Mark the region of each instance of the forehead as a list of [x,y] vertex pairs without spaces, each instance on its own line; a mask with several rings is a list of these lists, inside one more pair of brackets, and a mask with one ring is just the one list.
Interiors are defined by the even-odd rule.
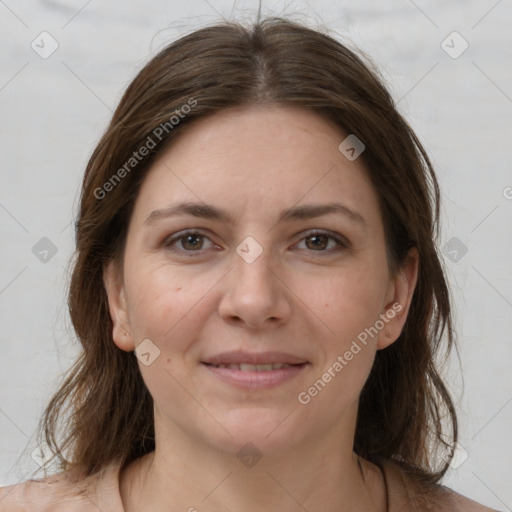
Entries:
[[142,185],[134,214],[148,214],[152,209],[168,207],[172,203],[191,201],[215,204],[224,209],[232,208],[236,215],[248,211],[257,212],[261,218],[267,213],[281,211],[299,203],[326,203],[342,200],[346,206],[356,211],[363,209],[369,217],[378,215],[378,198],[360,158],[350,162],[337,148],[347,136],[340,129],[306,108],[275,107],[250,107],[225,111],[197,121],[186,127],[154,163]]

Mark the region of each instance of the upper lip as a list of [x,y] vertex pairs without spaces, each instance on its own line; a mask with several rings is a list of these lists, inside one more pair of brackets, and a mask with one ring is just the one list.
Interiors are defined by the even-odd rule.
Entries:
[[242,351],[233,351],[231,352],[226,352],[215,355],[204,360],[202,362],[212,365],[227,364],[251,364],[255,365],[272,364],[301,364],[309,362],[302,358],[290,354],[279,352],[268,352],[254,353]]

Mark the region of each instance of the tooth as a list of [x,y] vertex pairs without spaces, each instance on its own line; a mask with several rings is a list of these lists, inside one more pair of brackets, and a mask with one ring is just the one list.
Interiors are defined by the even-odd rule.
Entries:
[[268,371],[277,370],[290,367],[292,365],[285,363],[261,364],[256,365],[247,363],[238,364],[234,363],[230,363],[226,364],[222,363],[215,366],[218,368],[224,368],[242,371],[256,371],[261,372]]
[[256,371],[257,369],[257,365],[249,364],[240,364],[240,370],[243,371]]

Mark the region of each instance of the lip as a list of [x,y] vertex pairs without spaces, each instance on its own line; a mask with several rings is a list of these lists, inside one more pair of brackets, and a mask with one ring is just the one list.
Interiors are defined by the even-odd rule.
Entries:
[[[252,353],[242,351],[222,353],[206,359],[202,364],[212,375],[224,382],[240,388],[252,390],[267,389],[275,387],[289,381],[302,373],[310,363],[304,359],[290,354],[279,352],[274,352]],[[290,365],[283,368],[263,371],[252,370],[244,371],[236,368],[216,367],[221,364],[226,365],[245,364],[258,365],[281,364]]]
[[212,375],[226,383],[242,388],[251,390],[266,389],[272,388],[284,383],[294,378],[303,372],[310,363],[295,364],[291,366],[275,370],[259,371],[242,371],[238,369],[226,368],[221,368],[204,363],[201,363]]
[[253,353],[245,351],[232,351],[222,353],[209,357],[202,361],[204,363],[209,365],[230,364],[251,364],[255,365],[272,364],[284,364],[297,365],[309,362],[306,359],[295,356],[291,354],[280,352],[267,352]]

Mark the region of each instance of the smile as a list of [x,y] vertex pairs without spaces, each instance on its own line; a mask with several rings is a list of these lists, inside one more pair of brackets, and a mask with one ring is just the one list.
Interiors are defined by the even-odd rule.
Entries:
[[291,364],[284,363],[264,364],[230,363],[221,363],[217,365],[203,363],[202,366],[218,381],[231,387],[240,388],[253,391],[270,389],[286,383],[292,380],[304,372],[309,363]]
[[227,368],[233,370],[238,370],[244,372],[255,371],[259,372],[263,372],[275,370],[278,370],[292,366],[292,365],[284,363],[268,364],[239,364],[234,363],[230,364],[223,364],[213,365],[217,368]]

